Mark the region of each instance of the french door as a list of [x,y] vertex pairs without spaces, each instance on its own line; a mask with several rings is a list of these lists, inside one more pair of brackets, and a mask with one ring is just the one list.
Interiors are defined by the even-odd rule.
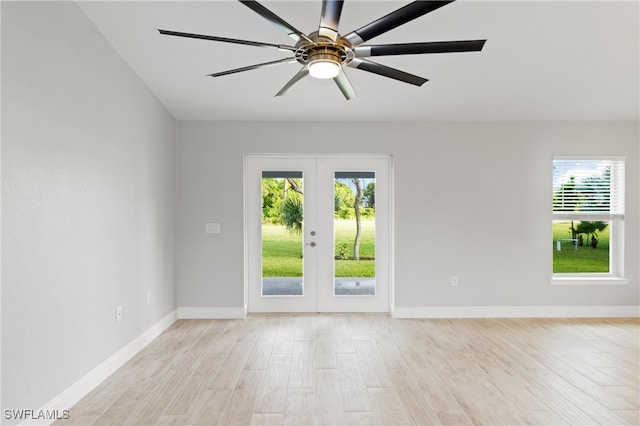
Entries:
[[246,276],[245,293],[249,312],[388,312],[390,300],[391,231],[390,172],[391,162],[389,156],[282,156],[246,155],[245,160],[245,254]]

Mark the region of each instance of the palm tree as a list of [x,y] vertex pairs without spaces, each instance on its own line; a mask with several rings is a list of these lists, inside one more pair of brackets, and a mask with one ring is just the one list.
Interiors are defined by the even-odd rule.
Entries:
[[282,205],[281,218],[283,223],[289,232],[300,235],[302,233],[303,213],[303,204],[300,199],[291,197],[286,199]]
[[[607,223],[600,221],[588,222],[590,221],[581,221],[577,226],[575,230],[578,235],[583,234],[583,233],[587,235],[587,244],[591,244],[592,248],[596,248],[598,239],[597,238],[597,231],[603,231],[608,225]],[[591,239],[591,243],[589,243],[589,239]]]

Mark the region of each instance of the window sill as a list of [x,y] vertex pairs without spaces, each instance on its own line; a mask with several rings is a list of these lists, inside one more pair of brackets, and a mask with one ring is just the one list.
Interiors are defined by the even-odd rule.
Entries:
[[553,277],[549,280],[551,285],[627,285],[630,281],[629,279],[616,277],[584,277],[572,276],[570,277]]

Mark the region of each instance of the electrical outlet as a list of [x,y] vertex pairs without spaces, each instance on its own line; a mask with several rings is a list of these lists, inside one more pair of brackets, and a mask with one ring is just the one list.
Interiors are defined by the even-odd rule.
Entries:
[[451,286],[456,287],[458,286],[458,276],[452,276],[451,279]]
[[151,304],[151,292],[148,290],[147,289],[146,296],[146,304],[147,306]]
[[122,306],[117,306],[116,309],[116,322],[120,322],[122,319]]

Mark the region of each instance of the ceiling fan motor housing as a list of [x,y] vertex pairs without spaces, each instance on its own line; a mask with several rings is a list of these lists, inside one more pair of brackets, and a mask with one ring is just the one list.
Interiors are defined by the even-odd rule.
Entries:
[[310,65],[315,62],[331,62],[343,66],[348,64],[356,56],[347,41],[342,38],[338,38],[335,42],[324,37],[319,36],[317,32],[309,34],[310,39],[314,42],[310,43],[303,40],[296,45],[297,49],[295,53],[296,60],[303,65]]
[[340,50],[335,47],[331,46],[319,46],[310,49],[307,63],[310,65],[316,62],[332,62],[337,64],[341,64],[341,54]]

